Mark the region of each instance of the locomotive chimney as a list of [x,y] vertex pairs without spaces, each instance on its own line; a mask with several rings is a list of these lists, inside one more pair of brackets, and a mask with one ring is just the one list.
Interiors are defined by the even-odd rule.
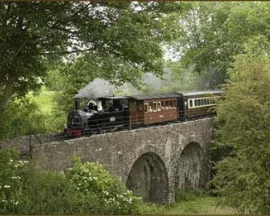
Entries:
[[75,110],[79,110],[80,106],[80,98],[75,98]]

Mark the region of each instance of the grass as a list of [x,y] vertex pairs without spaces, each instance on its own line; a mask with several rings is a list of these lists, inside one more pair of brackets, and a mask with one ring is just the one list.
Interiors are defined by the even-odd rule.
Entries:
[[228,207],[217,207],[217,198],[207,195],[203,190],[199,189],[178,189],[176,192],[176,203],[166,207],[148,203],[141,207],[144,214],[153,214],[172,215],[193,214],[197,214],[202,215],[200,214],[227,215],[240,214],[235,210]]
[[206,196],[204,197],[199,197],[193,200],[179,202],[174,204],[164,211],[164,214],[168,215],[185,214],[218,214],[222,215],[227,214],[237,214],[237,211],[227,207],[217,207],[216,204],[216,198],[214,197]]

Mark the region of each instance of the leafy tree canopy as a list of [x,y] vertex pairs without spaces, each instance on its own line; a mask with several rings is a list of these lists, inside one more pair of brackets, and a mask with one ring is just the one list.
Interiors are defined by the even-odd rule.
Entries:
[[230,147],[232,150],[229,157],[227,157],[217,164],[217,173],[212,182],[220,195],[222,203],[238,209],[243,212],[254,213],[269,214],[270,210],[269,205],[270,201],[270,197],[269,193],[270,189],[270,165],[269,161],[270,155],[270,131],[270,102],[269,87],[270,77],[270,62],[269,55],[270,47],[268,43],[260,37],[245,44],[245,48],[246,54],[241,54],[236,57],[232,68],[229,73],[230,77],[230,81],[225,86],[225,95],[224,100],[220,102],[217,112],[218,116],[217,120],[219,126],[217,132],[219,145]]
[[[160,73],[161,66],[160,61],[162,51],[158,43],[162,40],[172,39],[173,34],[166,31],[167,25],[163,13],[181,9],[181,5],[169,3],[165,4],[149,3],[139,3],[135,6],[128,2],[110,2],[106,3],[88,2],[22,2],[18,3],[8,2],[0,5],[0,75],[0,108],[4,107],[11,96],[23,96],[30,90],[37,90],[43,83],[43,79],[46,73],[46,67],[56,60],[72,63],[77,62],[73,70],[65,70],[69,73],[76,73],[81,70],[85,72],[82,76],[101,76],[121,82],[122,80],[130,81],[142,71],[149,71]],[[123,65],[127,65],[127,70],[123,71]],[[64,53],[68,55],[63,58]]]
[[191,69],[195,72],[202,73],[206,72],[209,76],[208,78],[211,82],[209,88],[213,88],[218,86],[223,83],[228,78],[227,71],[235,55],[245,52],[244,45],[249,39],[259,36],[264,36],[269,42],[270,34],[269,29],[270,9],[270,5],[265,2],[193,2],[190,9],[180,15],[174,14],[175,19],[179,19],[180,29],[179,39],[173,43],[174,50],[178,46],[178,51],[181,58],[180,60],[185,67]]

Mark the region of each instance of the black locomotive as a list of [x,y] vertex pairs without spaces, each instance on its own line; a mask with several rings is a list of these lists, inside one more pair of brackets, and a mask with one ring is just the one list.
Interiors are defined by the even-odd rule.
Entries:
[[184,121],[187,119],[194,119],[206,116],[211,116],[215,114],[215,103],[217,99],[222,96],[222,91],[198,91],[194,92],[188,92],[168,94],[150,95],[141,95],[122,97],[100,97],[88,102],[87,106],[82,111],[80,108],[80,99],[75,97],[75,109],[69,113],[67,120],[67,127],[64,131],[67,136],[79,137],[86,134],[94,134],[117,130],[125,128],[131,128],[142,127],[150,125],[176,121]]

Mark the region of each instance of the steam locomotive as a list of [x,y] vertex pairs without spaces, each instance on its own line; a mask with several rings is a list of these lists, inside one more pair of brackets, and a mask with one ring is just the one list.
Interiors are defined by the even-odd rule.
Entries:
[[121,97],[100,97],[90,101],[84,109],[80,109],[80,98],[75,98],[75,109],[68,114],[67,121],[67,127],[63,130],[68,137],[79,137],[83,135],[89,135],[115,131],[118,130],[132,128],[143,127],[156,124],[161,124],[171,122],[183,121],[200,118],[207,116],[211,116],[215,114],[216,100],[222,96],[222,91],[217,90],[215,91],[198,91],[167,94],[145,95],[140,95]]

